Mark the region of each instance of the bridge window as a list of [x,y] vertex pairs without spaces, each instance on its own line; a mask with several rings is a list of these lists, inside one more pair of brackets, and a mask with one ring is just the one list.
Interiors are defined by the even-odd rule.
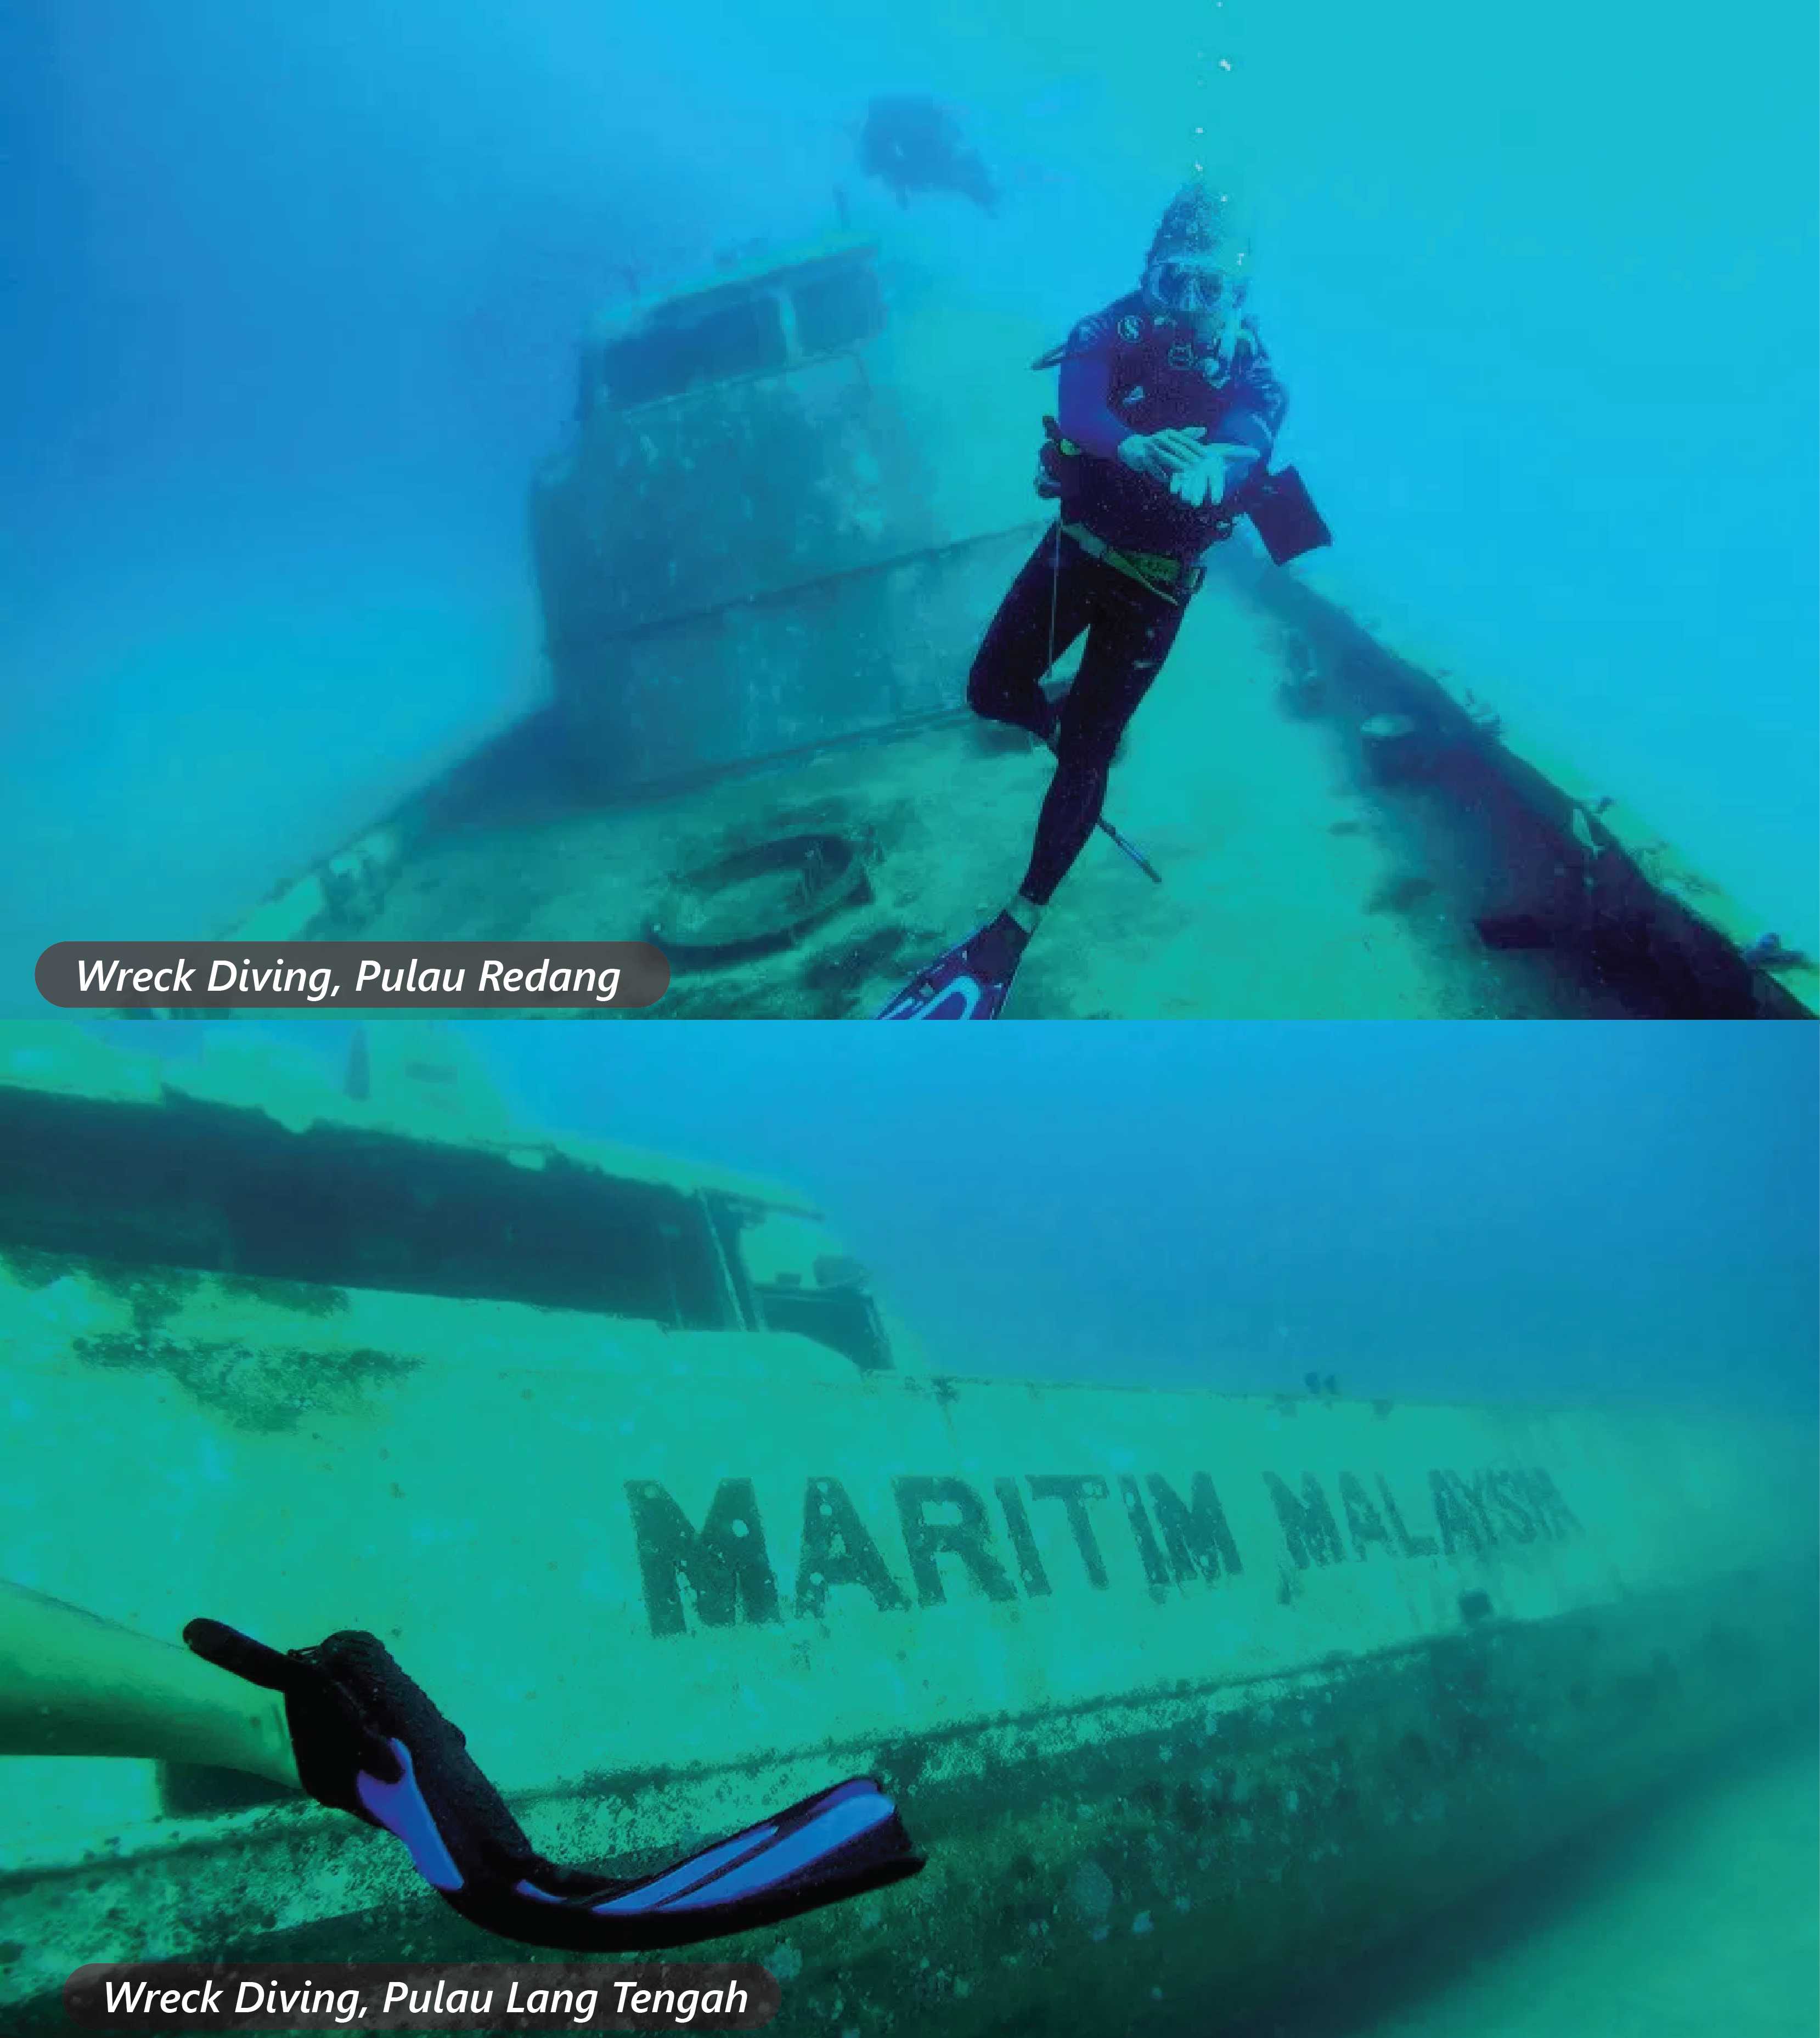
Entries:
[[184,1100],[135,1108],[12,1090],[0,1092],[0,1153],[20,1156],[17,1168],[0,1167],[0,1245],[241,1277],[516,1302],[642,1319],[683,1328],[737,1328],[739,1319],[701,1199],[663,1185],[612,1176],[551,1153],[540,1169],[518,1167],[505,1154],[320,1125],[294,1134],[260,1114]]
[[800,342],[805,354],[820,354],[854,345],[880,332],[885,324],[885,309],[876,274],[870,265],[853,264],[806,277],[794,284],[791,294]]

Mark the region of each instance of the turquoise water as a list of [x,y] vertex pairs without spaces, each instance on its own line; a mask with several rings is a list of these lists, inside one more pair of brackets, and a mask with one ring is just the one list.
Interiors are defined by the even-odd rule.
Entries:
[[[990,1029],[918,1041],[885,1057],[846,1029],[722,1025],[706,1050],[686,1028],[632,1028],[603,1054],[593,1029],[513,1024],[468,1028],[472,1051],[530,1119],[800,1185],[913,1320],[939,1363],[1052,1377],[1293,1390],[1314,1367],[1359,1396],[1809,1412],[1815,1400],[1816,1072],[1803,1032],[1725,1027],[1237,1025]],[[348,1031],[325,1023],[273,1029],[339,1075]],[[115,1036],[135,1046],[157,1028],[123,1025]]]
[[[1596,11],[1168,0],[1142,14],[1007,1],[832,11],[808,0],[662,10],[569,0],[19,0],[0,17],[0,1065],[54,939],[211,934],[547,696],[550,677],[525,528],[533,471],[571,441],[578,343],[590,317],[647,290],[824,231],[838,215],[876,237],[893,298],[940,335],[938,379],[963,395],[1017,385],[1042,337],[1128,287],[1170,191],[1201,165],[1257,221],[1255,307],[1290,393],[1282,453],[1309,479],[1340,542],[1292,570],[1392,649],[1487,700],[1515,742],[1599,791],[1790,946],[1820,954],[1819,32],[1811,6],[1773,0],[1723,16],[1615,0]],[[1807,1449],[1817,1415],[1820,1089],[1806,1033],[1787,1028],[1410,1025],[1003,1027],[882,1044],[863,1028],[472,1027],[460,1050],[516,1112],[557,1131],[749,1171],[800,1187],[940,1372],[980,1376],[1059,1450],[1091,1452],[1026,1382],[1263,1396],[1283,1423],[1310,1376],[1334,1381],[1334,1422],[1377,1403],[1765,1419]],[[1757,1766],[1708,1769],[1559,1850],[1317,1997],[1268,2009],[1272,2038],[1813,2038],[1815,1845],[1811,1731]],[[100,1369],[26,1218],[40,1156],[0,1151],[8,1305],[36,1342],[0,1350],[0,1581],[62,1595],[165,1640],[212,1593],[241,1589],[281,1630],[336,1562],[292,1575],[248,1534],[224,1571],[214,1539],[172,1527],[260,1504],[223,1467],[269,1467],[275,1496],[309,1355],[335,1309],[293,1296],[291,1344],[250,1366],[214,1216],[184,1232],[151,1195],[105,1251],[83,1308],[163,1306],[121,1285],[145,1238],[200,1256],[231,1330]],[[510,1610],[559,1672],[552,1642],[577,1592],[612,1610],[624,1582],[540,1550],[536,1593],[522,1590],[522,1516],[469,1504],[452,1466],[496,1440],[450,1396],[410,1403],[448,1448],[378,1475],[356,1455],[412,1445],[379,1367],[332,1407],[350,1522],[396,1502],[396,1546],[430,1588]],[[1157,1776],[1096,1775],[1060,1811],[1041,1792],[1014,1859],[1041,1854],[989,1963],[1010,1970],[1051,1922],[1081,1942],[1129,1926],[1105,1999],[1155,2038],[1192,2038],[1219,2007],[1151,2010],[1143,1949],[1169,1926],[1123,1815]],[[576,1783],[593,1742],[540,1739],[529,1694],[493,1628],[414,1631],[412,1665],[606,1854],[621,1813]],[[38,1859],[96,1845],[159,1804],[146,1763],[0,1756]],[[926,191],[901,206],[856,161],[867,101],[905,93],[952,104],[1001,197]],[[722,1717],[638,1659],[635,1689],[611,1680],[628,1631],[603,1617],[574,1646],[629,1723],[673,1708],[692,1738],[639,1745],[639,1787],[717,1754]],[[120,1410],[169,1428],[194,1475],[125,1458],[97,1496],[29,1447],[41,1390],[75,1432]],[[174,1063],[266,1042],[342,1085],[352,1029],[114,1026],[100,1036]],[[427,1322],[528,1373],[543,1352],[434,1291],[377,1304],[376,1339],[415,1354]],[[745,1713],[767,1676],[863,1684],[873,1666],[840,1628],[728,1657]],[[1287,894],[1309,881],[1292,855],[1246,866],[1248,819],[1155,801],[1170,826],[1231,842],[1219,883]],[[305,1957],[399,1949],[372,1914],[301,1904]],[[955,498],[1001,477],[1002,419],[927,449]],[[746,1949],[805,1975],[798,2030],[845,1947],[836,1922]],[[798,1491],[783,1398],[739,1404],[737,1447]],[[990,1845],[976,1795],[912,1788],[949,1858]],[[624,1541],[620,1488],[510,1489]],[[1022,1672],[1009,1625],[949,1660],[980,1691]],[[1351,846],[1329,788],[1258,807],[1322,816],[1309,869]],[[1031,2032],[1057,2009],[1034,1962],[1010,1991]],[[1161,1820],[1169,1875],[1196,1858],[1186,1812]],[[856,1482],[878,1464],[845,1435],[814,1439]],[[1538,1707],[1585,1704],[1542,1650]],[[390,1576],[365,1543],[344,1567],[351,1594]],[[915,2028],[978,2031],[958,1993]],[[1661,1694],[1613,1715],[1615,1763]],[[1329,1950],[1291,1904],[1298,1966]],[[973,1898],[921,1921],[941,1952]],[[313,1215],[282,1279],[338,1279],[309,1264]],[[1467,1621],[1440,1566],[1434,1621]],[[172,1208],[209,1203],[173,1160]]]
[[[559,0],[536,8],[205,0],[175,13],[88,0],[28,0],[0,30],[10,146],[9,415],[0,459],[0,666],[6,762],[5,938],[16,960],[58,936],[218,927],[540,695],[544,683],[521,524],[529,469],[563,439],[582,324],[628,286],[693,275],[721,248],[821,231],[841,186],[855,225],[880,233],[903,287],[985,331],[1011,316],[1056,330],[1124,289],[1164,196],[1195,161],[1242,187],[1257,219],[1256,307],[1293,399],[1283,451],[1308,473],[1342,543],[1299,570],[1420,658],[1473,685],[1523,739],[1619,799],[1790,945],[1816,947],[1814,28],[1811,9],[1776,0],[1714,21],[1693,9],[1545,5],[1490,24],[1434,0],[1390,12],[1215,0],[1111,24],[1092,8],[923,7],[885,15],[794,5],[635,13]],[[879,92],[934,93],[954,103],[1003,192],[996,217],[938,192],[901,210],[854,160],[865,104]]]
[[1688,2035],[1730,2028],[1762,2038],[1806,2038],[1820,2022],[1814,1882],[1817,1849],[1815,1763],[1811,1744],[1796,1744],[1735,1767],[1602,1830],[1451,1922],[1451,1929],[1350,1975],[1317,1999],[1265,2020],[1271,2038],[1529,2038],[1566,2032]]
[[[1819,1078],[1803,1032],[1670,1024],[1651,1028],[1234,1025],[1000,1028],[916,1038],[887,1055],[847,1030],[758,1024],[616,1031],[608,1053],[593,1028],[499,1023],[455,1028],[463,1052],[527,1120],[792,1184],[812,1199],[915,1324],[937,1364],[1034,1377],[1291,1392],[1316,1367],[1357,1396],[1812,1414],[1817,1392]],[[336,1023],[246,1023],[233,1034],[282,1044],[339,1085],[357,1028]],[[222,1037],[218,1028],[108,1022],[97,1036],[189,1063]]]

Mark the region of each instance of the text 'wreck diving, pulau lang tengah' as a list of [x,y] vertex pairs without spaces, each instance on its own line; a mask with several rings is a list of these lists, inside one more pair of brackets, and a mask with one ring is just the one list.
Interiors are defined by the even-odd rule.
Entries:
[[[245,1051],[163,1063],[49,1026],[12,1044],[0,1081],[0,1385],[32,1426],[0,1513],[0,1578],[32,1583],[53,1521],[59,1597],[112,1608],[286,1703],[305,1795],[186,1762],[64,1761],[55,1792],[14,1791],[0,1812],[0,1936],[17,1949],[0,1976],[9,2032],[56,2029],[64,1976],[86,1960],[500,1958],[473,1928],[533,1946],[597,1950],[715,1941],[715,1957],[760,1962],[786,1985],[778,2029],[1001,2031],[1039,1995],[1047,2032],[1179,2031],[1185,2005],[1215,2002],[1234,2019],[1435,1915],[1813,1702],[1815,1488],[1811,1429],[1792,1419],[1352,1399],[1327,1379],[1272,1394],[995,1377],[992,1350],[959,1350],[941,1369],[815,1207],[788,1186],[552,1131],[514,1116],[458,1049],[377,1023],[352,1081]],[[1107,1943],[1140,1941],[1144,1987]]]

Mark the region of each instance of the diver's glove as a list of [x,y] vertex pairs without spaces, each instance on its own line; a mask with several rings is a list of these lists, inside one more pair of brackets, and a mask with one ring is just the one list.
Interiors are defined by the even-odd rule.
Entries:
[[1200,460],[1173,475],[1170,483],[1170,492],[1192,509],[1222,502],[1231,487],[1237,487],[1260,456],[1255,447],[1239,443],[1219,442],[1208,446]]
[[491,1783],[467,1753],[464,1738],[370,1632],[339,1631],[316,1646],[282,1654],[222,1623],[199,1619],[184,1628],[184,1641],[196,1654],[252,1684],[282,1693],[300,1780],[312,1797],[391,1832],[404,1843],[419,1873],[461,1915],[489,1931],[531,1945],[584,1951],[644,1950],[688,1943],[772,1922],[910,1876],[922,1867],[890,1801],[871,1779],[850,1779],[641,1879],[616,1880],[559,1866],[537,1854]]

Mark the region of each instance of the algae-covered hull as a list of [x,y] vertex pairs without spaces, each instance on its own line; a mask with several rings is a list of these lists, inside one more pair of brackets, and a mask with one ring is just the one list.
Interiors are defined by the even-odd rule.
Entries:
[[[236,1147],[256,1144],[267,1184],[318,1180],[330,1149],[354,1172],[414,1153],[418,1198],[447,1203],[488,1152],[514,1156],[474,1195],[504,1225],[514,1183],[548,1183],[555,1150],[362,1124],[355,1108],[267,1112],[161,1090],[15,1081],[0,1091],[8,1131],[62,1125],[93,1168],[168,1144],[167,1199],[135,1256],[99,1188],[91,1218],[16,1177],[0,1186],[0,1366],[13,1421],[0,1526],[0,1575],[165,1637],[204,1613],[292,1646],[347,1625],[372,1628],[453,1716],[540,1847],[562,1859],[628,1858],[733,1825],[853,1771],[887,1778],[930,1866],[908,1885],[738,1941],[785,1979],[784,2030],[1158,2031],[1257,2005],[1306,1972],[1373,1943],[1811,1696],[1814,1651],[1812,1440],[1772,1425],[1005,1383],[960,1375],[993,1354],[958,1354],[955,1375],[893,1366],[887,1346],[840,1350],[779,1258],[762,1190],[647,1170],[674,1235],[737,1193],[753,1248],[726,1254],[726,1293],[797,1297],[797,1330],[702,1318],[703,1298],[553,1307],[527,1277],[511,1297],[464,1293],[397,1248],[385,1290],[273,1263],[257,1224],[203,1207]],[[495,1958],[508,1955],[426,1896],[389,1839],[313,1807],[229,1805],[221,1776],[126,1762],[13,1762],[0,1829],[7,2029],[51,2028],[62,1979],[82,1962],[137,1957]],[[202,1120],[215,1144],[206,1176],[174,1164]],[[606,1170],[572,1155],[575,1195]]]

